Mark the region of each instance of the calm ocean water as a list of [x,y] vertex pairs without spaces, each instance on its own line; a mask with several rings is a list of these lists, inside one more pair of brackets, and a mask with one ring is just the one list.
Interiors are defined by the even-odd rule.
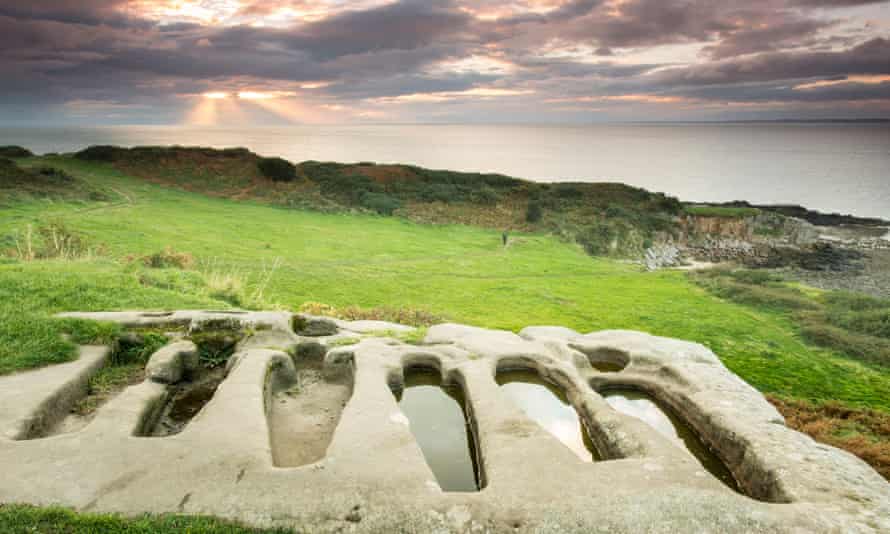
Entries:
[[384,125],[217,128],[143,126],[94,128],[0,128],[0,144],[21,144],[39,153],[75,151],[91,144],[244,146],[264,155],[278,155],[295,161],[310,160],[399,162],[452,170],[497,172],[539,181],[607,181],[622,182],[696,201],[746,200],[759,203],[793,203],[824,211],[890,218],[890,125],[886,124],[656,124],[565,126],[467,125]]

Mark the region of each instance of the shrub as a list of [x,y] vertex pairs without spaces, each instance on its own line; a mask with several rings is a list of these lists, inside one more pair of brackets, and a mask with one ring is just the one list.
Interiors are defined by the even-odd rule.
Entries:
[[627,209],[621,206],[617,205],[609,205],[605,211],[605,216],[608,218],[618,218],[633,219],[634,217],[632,213]]
[[890,339],[890,308],[859,311],[851,311],[847,312],[832,310],[829,314],[829,319],[832,324],[840,327],[867,335]]
[[736,270],[722,271],[728,276],[740,282],[755,285],[768,285],[782,282],[782,277],[774,272],[763,270],[740,269]]
[[363,207],[374,210],[379,214],[388,216],[392,215],[395,210],[401,207],[401,203],[395,198],[383,193],[366,192],[361,197],[360,203]]
[[247,148],[239,147],[234,147],[232,148],[225,148],[221,150],[217,151],[222,156],[228,158],[241,158],[250,156],[252,154]]
[[782,310],[797,310],[818,309],[818,304],[796,289],[787,287],[755,286],[737,282],[730,279],[717,279],[716,284],[711,288],[718,296],[746,304]]
[[20,146],[12,145],[7,145],[5,146],[0,146],[0,157],[7,158],[22,158],[34,156],[32,152]]
[[582,189],[576,185],[568,183],[561,183],[559,184],[554,184],[553,189],[553,194],[557,197],[564,199],[580,198],[584,195]]
[[470,201],[478,204],[489,205],[495,204],[499,199],[498,193],[492,188],[486,185],[482,185],[481,187],[470,192]]
[[825,317],[818,313],[801,313],[796,316],[801,324],[801,332],[804,338],[818,345],[836,350],[841,353],[881,365],[890,365],[890,341],[881,338],[849,331],[826,323]]
[[461,189],[456,185],[448,183],[429,183],[422,184],[418,190],[417,195],[420,200],[426,202],[440,202],[447,203],[462,200],[463,195]]
[[258,163],[258,167],[264,176],[274,181],[279,181],[286,182],[293,181],[297,178],[296,170],[296,166],[284,159],[276,157],[270,158],[261,158]]
[[301,164],[302,169],[306,176],[319,185],[320,192],[325,196],[337,198],[355,204],[359,203],[363,194],[369,192],[383,192],[380,186],[367,176],[350,170],[346,165],[337,163],[328,163],[309,161]]
[[576,235],[576,240],[584,249],[588,254],[596,256],[609,254],[612,250],[616,235],[614,229],[608,224],[601,222],[595,222],[595,223],[582,227]]
[[655,203],[657,208],[672,215],[678,215],[683,209],[683,203],[675,197],[665,195],[661,193],[656,193],[656,199]]
[[174,251],[171,247],[167,247],[159,252],[143,257],[142,261],[145,266],[152,268],[166,268],[189,269],[194,265],[194,259],[191,254]]
[[527,222],[531,223],[535,223],[540,221],[543,215],[543,210],[540,202],[536,200],[533,200],[528,203],[525,218]]
[[228,331],[211,331],[190,333],[189,338],[197,346],[200,365],[206,369],[213,369],[225,364],[234,352],[237,344],[242,336],[240,331],[234,330]]
[[826,294],[825,301],[831,308],[851,310],[861,310],[859,311],[890,308],[890,300],[878,298],[861,294],[838,291]]
[[126,149],[110,145],[94,145],[75,153],[74,157],[81,160],[90,161],[112,162],[120,158],[126,151]]
[[61,170],[51,167],[44,167],[37,168],[36,172],[44,181],[54,185],[69,185],[75,182],[75,180],[72,176]]

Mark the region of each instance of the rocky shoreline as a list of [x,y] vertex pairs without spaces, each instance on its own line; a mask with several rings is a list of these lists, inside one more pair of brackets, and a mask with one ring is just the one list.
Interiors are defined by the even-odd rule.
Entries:
[[[866,219],[848,215],[824,214],[800,207],[786,206],[758,207],[759,213],[748,217],[686,216],[681,220],[682,234],[677,238],[672,237],[648,248],[642,262],[647,270],[703,264],[733,264],[756,269],[772,269],[791,279],[819,288],[858,292],[881,297],[890,297],[890,222],[877,219]],[[754,207],[746,203],[732,203],[733,207]],[[814,224],[809,221],[817,221],[825,224]],[[794,217],[792,213],[806,218]]]

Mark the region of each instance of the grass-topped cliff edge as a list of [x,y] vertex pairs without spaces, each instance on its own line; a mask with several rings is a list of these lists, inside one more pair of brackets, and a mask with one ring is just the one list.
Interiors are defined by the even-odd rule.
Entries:
[[[653,232],[670,231],[673,212],[685,208],[671,198],[615,184],[545,186],[492,175],[486,177],[395,166],[304,163],[293,166],[294,180],[274,180],[262,174],[259,157],[245,152],[155,148],[104,157],[13,157],[0,173],[0,374],[73,359],[75,342],[103,341],[116,334],[102,327],[53,319],[54,312],[77,310],[274,307],[297,310],[310,301],[358,313],[443,318],[481,326],[514,330],[537,324],[564,325],[583,332],[604,329],[631,329],[701,342],[713,350],[731,370],[774,399],[800,426],[834,444],[857,442],[861,454],[879,468],[890,456],[890,374],[882,363],[837,344],[819,343],[797,318],[836,315],[834,323],[850,331],[880,319],[880,310],[864,318],[847,314],[824,293],[771,280],[696,280],[679,271],[642,272],[639,266],[587,254],[594,251],[579,238],[566,239],[559,225],[587,226],[589,220],[629,226],[641,245],[651,224]],[[790,288],[796,298],[817,303],[794,308],[763,303],[770,295],[754,289],[755,298],[736,287],[740,284]],[[383,196],[399,201],[392,218],[362,204],[386,200]],[[596,242],[612,245],[615,235],[603,231]],[[870,343],[879,343],[883,330],[870,328]],[[540,218],[529,217],[533,202],[540,202]],[[494,193],[480,195],[476,178]],[[511,230],[508,246],[502,246],[502,230]],[[647,213],[650,221],[636,227],[635,220]],[[273,163],[285,175],[290,167]]]

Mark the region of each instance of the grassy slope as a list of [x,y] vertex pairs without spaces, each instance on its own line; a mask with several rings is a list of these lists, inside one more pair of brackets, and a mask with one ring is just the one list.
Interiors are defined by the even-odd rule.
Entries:
[[[35,202],[14,206],[0,221],[0,236],[36,219],[55,218],[107,245],[111,257],[148,254],[169,246],[194,254],[202,264],[260,279],[263,268],[279,257],[282,262],[266,291],[266,299],[292,308],[311,300],[337,305],[421,306],[461,322],[515,330],[531,324],[560,324],[584,331],[612,328],[635,329],[702,342],[712,348],[731,369],[763,391],[812,400],[830,399],[890,411],[890,379],[884,371],[805,344],[786,315],[721,301],[690,283],[681,272],[640,273],[637,267],[587,256],[577,247],[543,235],[517,235],[509,249],[500,247],[500,232],[460,226],[423,226],[397,219],[360,215],[328,215],[222,200],[163,188],[123,176],[104,166],[60,158],[53,163],[103,189],[116,191],[120,198],[109,204],[81,205]],[[37,263],[0,266],[0,309],[10,313],[23,302],[36,314],[64,309],[169,308],[217,304],[205,297],[141,286],[133,274],[109,260],[69,263]],[[11,293],[26,282],[31,289]]]

